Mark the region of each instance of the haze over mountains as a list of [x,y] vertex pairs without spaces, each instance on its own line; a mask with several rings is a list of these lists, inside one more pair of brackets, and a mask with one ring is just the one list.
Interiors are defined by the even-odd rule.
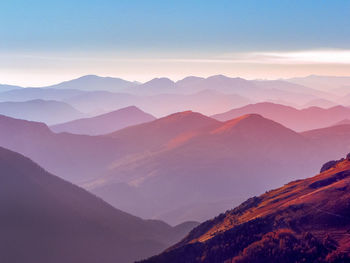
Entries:
[[48,124],[55,124],[79,118],[85,115],[78,111],[68,104],[63,102],[55,101],[46,101],[37,99],[23,102],[0,102],[0,114],[12,117],[26,120],[30,120],[47,123]]
[[231,262],[236,263],[287,262],[348,262],[350,258],[350,238],[349,234],[350,220],[349,205],[350,198],[349,194],[350,180],[350,160],[343,160],[329,162],[323,166],[319,175],[303,180],[297,180],[257,197],[252,197],[237,207],[203,223],[191,231],[189,235],[180,242],[159,255],[141,262],[178,262],[181,257],[181,262]]
[[0,263],[350,263],[350,1],[214,1],[103,1],[79,1],[63,0],[35,1],[0,1]]
[[[13,86],[14,90],[9,90],[7,85],[3,85],[4,90],[0,90],[0,101],[22,101],[38,99],[63,101],[70,104],[78,110],[91,116],[112,111],[129,106],[136,106],[157,117],[164,116],[178,111],[191,110],[200,112],[204,114],[211,115],[226,111],[252,103],[268,101],[296,107],[317,106],[326,107],[341,104],[346,106],[350,105],[350,90],[342,86],[343,91],[338,93],[330,87],[326,89],[317,87],[317,85],[303,85],[294,80],[247,80],[240,78],[234,78],[218,75],[206,78],[196,77],[188,77],[175,82],[166,78],[156,78],[144,83],[133,82],[111,77],[101,77],[93,75],[89,75],[54,85],[38,88],[24,88]],[[332,77],[340,83],[346,84],[346,78]],[[309,80],[309,76],[298,80]]]
[[344,76],[338,76],[340,77],[332,76],[325,76],[311,75],[306,77],[296,78],[287,79],[287,81],[308,87],[323,90],[337,94],[337,93],[341,92],[341,94],[339,95],[349,94],[350,86],[350,77]]
[[198,224],[194,222],[188,222],[178,226],[172,227],[161,221],[143,220],[116,209],[84,190],[50,174],[29,159],[19,154],[0,147],[0,165],[1,171],[0,182],[0,200],[1,234],[0,241],[1,249],[0,258],[1,262],[62,262],[129,262],[147,257],[159,252],[180,239],[192,228]]
[[[128,262],[145,258],[161,252],[185,235],[197,222],[202,222],[237,205],[250,196],[259,195],[286,182],[316,174],[321,163],[343,156],[350,151],[350,104],[350,95],[341,97],[340,92],[347,93],[344,85],[339,93],[334,89],[288,80],[248,80],[220,75],[203,78],[191,76],[175,82],[167,78],[157,78],[145,83],[140,83],[88,75],[77,79],[42,88],[28,88],[0,86],[0,132],[0,146],[19,153],[13,153],[0,147],[0,165],[6,173],[2,176],[3,198],[6,237],[24,235],[23,240],[14,239],[4,246],[8,252],[4,257],[21,259],[38,256],[39,261],[51,261],[56,255],[73,253],[71,257],[63,258],[65,262],[97,262]],[[153,260],[171,262],[184,253],[190,262],[196,262],[197,256],[192,257],[193,247],[203,259],[213,263],[212,244],[218,244],[219,261],[224,258],[236,262],[253,262],[251,257],[257,253],[255,247],[266,246],[266,242],[283,240],[295,246],[307,246],[314,250],[313,237],[301,237],[296,227],[280,223],[273,211],[276,204],[286,205],[282,201],[296,202],[297,198],[308,198],[308,188],[301,181],[290,189],[286,186],[272,195],[268,193],[257,199],[252,199],[239,208],[201,226],[179,244]],[[255,237],[229,253],[220,251],[224,245],[234,246],[243,232]],[[311,233],[317,238],[319,254],[333,256],[334,251],[318,240],[318,231]],[[18,255],[14,253],[16,246],[24,247],[38,232],[44,234]],[[263,221],[268,232],[259,232],[259,227],[254,220],[264,216],[268,208],[268,221]],[[230,229],[235,233],[228,243],[220,243]],[[196,236],[202,232],[206,239],[198,246]],[[237,220],[250,229],[236,230]],[[290,220],[288,207],[281,215],[286,221]],[[25,221],[33,224],[32,228],[21,228]],[[48,253],[39,253],[39,247],[47,247]],[[344,242],[334,233],[335,242]],[[39,219],[36,210],[44,213]],[[213,225],[214,233],[206,228]],[[12,210],[5,204],[14,204]],[[225,228],[220,224],[223,217]],[[254,218],[255,208],[259,211]],[[37,165],[20,154],[33,160]]]
[[124,80],[119,78],[105,77],[101,77],[94,75],[87,75],[78,78],[53,85],[44,87],[51,89],[72,89],[88,91],[99,90],[114,91],[116,92],[120,90],[138,85],[138,82],[132,82]]
[[[188,111],[171,115],[148,123],[132,126],[104,136],[94,136],[76,135],[65,133],[55,134],[44,124],[13,119],[6,117],[0,117],[0,145],[28,156],[47,170],[65,179],[83,186],[116,207],[141,217],[165,219],[173,225],[188,220],[203,221],[218,212],[211,204],[216,203],[221,207],[228,209],[253,193],[258,194],[269,188],[274,187],[288,180],[304,177],[317,170],[319,164],[333,156],[340,156],[350,151],[349,144],[329,141],[329,136],[316,136],[306,133],[299,134],[277,123],[255,114],[250,114],[224,123],[197,113]],[[345,130],[344,137],[350,134],[350,130]],[[203,212],[203,207],[211,208]]]
[[2,93],[0,89],[0,101],[6,102],[7,101],[21,102],[31,100],[52,100],[63,101],[72,97],[82,94],[86,93],[85,91],[68,89],[57,89],[49,88],[51,89],[39,88],[19,88],[17,89],[13,89],[3,92]]

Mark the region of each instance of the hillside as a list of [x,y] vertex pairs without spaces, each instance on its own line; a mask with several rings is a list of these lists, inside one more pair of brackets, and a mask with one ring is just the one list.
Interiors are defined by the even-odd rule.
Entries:
[[156,118],[151,115],[146,113],[134,106],[128,107],[111,112],[93,117],[80,119],[69,122],[56,125],[50,127],[51,130],[55,132],[66,132],[74,134],[96,135],[100,135],[110,133],[121,129],[126,127],[143,123],[155,120]]
[[342,159],[342,160],[329,162],[322,167],[320,174],[310,178],[291,182],[278,189],[269,191],[260,196],[251,198],[239,206],[203,223],[190,232],[188,236],[179,243],[159,255],[141,262],[155,263],[160,262],[178,262],[179,257],[184,262],[229,262],[233,263],[290,262],[349,262],[350,258],[350,212],[350,159]]
[[0,148],[0,202],[1,232],[0,243],[1,249],[0,262],[27,262],[29,258],[31,262],[95,262],[131,262],[161,251],[171,244],[181,239],[196,223],[188,222],[178,226],[172,227],[160,221],[143,220],[116,209],[82,189],[58,178],[50,174],[27,158],[14,152]]

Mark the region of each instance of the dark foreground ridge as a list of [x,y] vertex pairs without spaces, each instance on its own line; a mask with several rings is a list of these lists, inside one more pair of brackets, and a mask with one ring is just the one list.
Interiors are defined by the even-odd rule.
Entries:
[[55,176],[50,174],[27,158],[19,154],[0,147],[0,262],[7,262],[94,263],[100,262],[107,263],[129,263],[158,253],[181,239],[191,229],[198,224],[190,222],[174,227],[170,226],[163,222],[154,220],[144,220],[114,208],[88,192]]

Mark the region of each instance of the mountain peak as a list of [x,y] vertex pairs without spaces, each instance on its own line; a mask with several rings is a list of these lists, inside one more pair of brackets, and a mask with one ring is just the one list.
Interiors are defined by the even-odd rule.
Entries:
[[165,77],[160,77],[162,78],[154,78],[147,82],[142,85],[152,85],[156,84],[161,85],[173,85],[176,83],[170,79]]
[[115,91],[119,89],[130,88],[128,87],[133,87],[138,84],[132,82],[124,80],[120,78],[108,77],[103,77],[95,75],[85,75],[78,78],[66,81],[53,85],[45,87],[43,88],[49,88],[72,89],[83,90],[87,91],[98,90]]
[[246,81],[245,79],[238,77],[230,77],[220,74],[216,75],[210,76],[206,79],[211,80],[235,80]]
[[195,127],[199,128],[200,127],[215,125],[221,122],[219,122],[211,118],[200,113],[191,111],[192,110],[188,110],[186,111],[180,112],[169,115],[159,119],[154,122],[158,125],[164,126],[175,125],[177,130],[178,129],[183,129],[187,130],[188,128],[191,129]]
[[[135,134],[143,134],[143,137],[140,137],[140,140],[142,140],[142,144],[146,143],[155,142],[156,145],[161,144],[183,133],[192,132],[215,126],[222,123],[218,121],[206,116],[199,113],[188,110],[186,111],[175,113],[158,119],[150,122],[130,127],[124,129],[111,134],[112,137],[127,136],[135,136]],[[136,142],[135,138],[133,142]]]
[[269,120],[258,114],[247,114],[240,117],[227,121],[220,127],[212,132],[214,134],[219,134],[228,132],[235,128],[248,125],[250,126],[254,126],[258,127],[260,125],[265,122],[271,122],[273,121]]
[[155,117],[143,111],[135,106],[128,106],[128,107],[120,109],[100,115],[88,118],[77,119],[69,122],[63,123],[49,127],[56,133],[65,132],[76,134],[97,135],[108,134],[127,127],[135,125],[152,121],[156,119]]

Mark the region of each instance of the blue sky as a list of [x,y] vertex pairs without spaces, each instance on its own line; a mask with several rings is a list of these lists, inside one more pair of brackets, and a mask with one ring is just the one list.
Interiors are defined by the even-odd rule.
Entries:
[[[97,59],[96,68],[101,67],[101,60],[111,58],[128,60],[129,65],[133,59],[147,59],[149,64],[151,60],[162,59],[178,58],[185,59],[202,59],[217,59],[231,54],[255,52],[261,53],[276,52],[288,52],[320,50],[350,50],[350,1],[334,1],[308,0],[303,1],[279,0],[229,0],[176,1],[138,0],[120,1],[102,0],[68,1],[2,0],[0,4],[0,55],[4,61],[0,63],[0,84],[6,73],[15,76],[15,71],[22,71],[21,66],[36,69],[36,74],[44,67],[48,75],[47,66],[51,65],[57,76],[61,72],[64,77],[70,75],[62,69],[73,63],[72,76],[84,73],[94,73],[94,67],[84,68],[83,63],[77,61],[83,57],[93,64]],[[142,66],[133,76],[137,79],[151,77],[152,72],[142,72]],[[105,74],[118,75],[119,72],[111,70],[111,65],[106,62]],[[69,58],[76,59],[69,63]],[[132,72],[126,76],[133,77]],[[223,72],[227,72],[227,64]],[[169,73],[175,69],[170,67]],[[12,56],[17,56],[14,60]],[[118,69],[117,64],[113,64]]]

